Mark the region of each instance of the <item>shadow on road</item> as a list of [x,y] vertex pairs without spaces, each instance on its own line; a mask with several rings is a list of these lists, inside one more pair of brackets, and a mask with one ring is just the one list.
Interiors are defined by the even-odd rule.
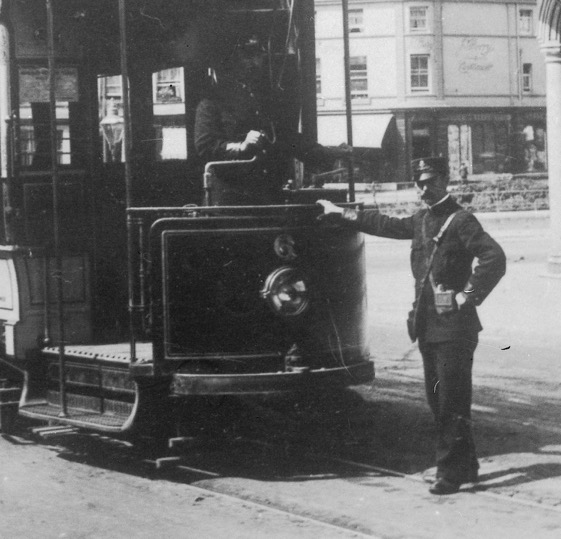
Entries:
[[[364,469],[347,465],[340,461],[351,461],[408,474],[420,474],[434,466],[434,427],[432,417],[424,400],[424,389],[421,380],[396,378],[366,387],[294,396],[243,399],[225,398],[201,403],[186,425],[179,426],[190,436],[188,445],[179,451],[183,464],[192,470],[188,473],[178,473],[173,469],[165,472],[157,471],[149,461],[170,455],[163,440],[141,439],[129,440],[82,433],[40,441],[64,459],[108,470],[148,477],[157,477],[191,484],[209,476],[193,470],[208,470],[220,477],[241,477],[265,481],[302,481],[336,477],[353,478],[367,475]],[[485,403],[497,411],[493,415],[480,413],[474,415],[476,441],[482,461],[493,461],[493,467],[481,466],[481,489],[515,487],[525,483],[561,476],[561,463],[546,462],[543,457],[558,459],[559,434],[533,426],[507,421],[513,404],[506,399],[485,393],[493,401]],[[16,436],[4,438],[12,444],[26,444],[33,440],[27,424]],[[518,404],[515,411],[521,417],[537,411]],[[516,455],[525,456],[517,465]],[[546,445],[555,449],[543,452]]]

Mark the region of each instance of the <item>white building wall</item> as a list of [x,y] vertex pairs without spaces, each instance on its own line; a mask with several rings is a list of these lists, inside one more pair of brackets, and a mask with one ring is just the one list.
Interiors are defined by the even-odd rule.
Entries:
[[[545,103],[545,68],[535,35],[525,36],[517,35],[519,9],[530,9],[534,12],[535,32],[537,32],[537,7],[534,3],[520,4],[509,2],[403,2],[351,1],[348,7],[363,9],[364,32],[350,34],[350,56],[367,56],[369,100],[352,103],[357,110],[385,110],[389,108],[444,107],[494,107],[518,105],[544,107]],[[342,12],[341,3],[330,0],[316,0],[316,53],[321,62],[322,98],[318,103],[320,114],[345,108]],[[412,54],[430,54],[430,89],[425,92],[412,92],[410,88],[410,58]],[[409,27],[409,9],[413,6],[428,6],[428,26],[424,32],[413,32]],[[521,92],[521,75],[522,63],[532,63],[533,87],[531,92]],[[443,95],[439,95],[439,83],[443,89]]]

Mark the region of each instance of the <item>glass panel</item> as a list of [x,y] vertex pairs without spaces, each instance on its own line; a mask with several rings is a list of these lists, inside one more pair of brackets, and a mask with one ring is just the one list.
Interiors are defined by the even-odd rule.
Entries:
[[415,32],[419,32],[423,31],[427,29],[427,7],[410,7],[410,31]]
[[425,90],[429,88],[428,55],[411,55],[411,90]]
[[367,60],[365,56],[358,57],[350,57],[350,75],[351,95],[352,99],[357,99],[368,98]]
[[519,10],[519,33],[523,35],[533,35],[533,14],[532,10],[524,9]]
[[182,160],[187,159],[187,137],[185,113],[185,95],[184,70],[181,66],[159,71],[153,74],[153,96],[154,128],[156,135],[156,160]]
[[[52,166],[49,71],[45,66],[20,66],[18,71],[19,79],[19,165],[25,169],[42,170],[50,170]],[[77,165],[78,157],[71,152],[78,152],[77,135],[74,128],[80,123],[78,102],[78,70],[74,67],[58,67],[56,71],[55,84],[57,135],[57,164],[62,165]]]
[[528,92],[532,91],[532,64],[526,63],[523,66],[522,83],[523,81],[523,91]]
[[98,76],[98,91],[99,131],[99,135],[102,147],[102,158],[104,163],[120,162],[124,161],[123,145],[124,133],[123,104],[122,106],[122,83],[121,76]]
[[359,33],[363,32],[363,9],[349,9],[349,32],[354,33]]
[[[49,170],[51,166],[51,145],[50,116],[48,103],[25,103],[20,106],[20,128],[19,163],[21,167],[37,170]],[[71,135],[69,122],[70,114],[69,103],[57,103],[56,107],[57,129],[57,164],[62,165],[72,165],[72,156]]]

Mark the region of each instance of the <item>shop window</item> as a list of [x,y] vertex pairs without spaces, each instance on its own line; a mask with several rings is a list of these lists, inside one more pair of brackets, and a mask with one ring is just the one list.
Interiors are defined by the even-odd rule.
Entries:
[[490,121],[471,124],[473,161],[473,170],[475,174],[479,173],[494,172],[501,173],[506,171],[512,166],[511,157],[508,153],[507,144],[508,132],[507,125],[503,122],[495,122]]
[[522,66],[522,88],[524,92],[532,92],[533,87],[532,72],[532,63],[524,63]]
[[367,60],[365,56],[358,57],[350,57],[350,74],[351,96],[353,100],[368,99],[368,83],[367,64]]
[[547,169],[546,140],[546,132],[543,125],[535,124],[537,125],[529,124],[524,127],[523,131],[525,144],[524,145],[524,154],[525,170],[529,172],[543,171]]
[[427,91],[429,90],[429,55],[425,54],[421,54],[419,55],[411,55],[410,60],[410,87],[412,92]]
[[424,6],[414,6],[409,8],[409,28],[410,32],[421,33],[428,31],[428,7]]
[[448,151],[450,178],[453,180],[463,180],[461,172],[463,170],[468,173],[477,172],[477,166],[472,168],[473,159],[472,152],[472,135],[471,126],[467,124],[450,124],[448,127]]
[[412,133],[412,158],[415,159],[426,157],[432,155],[432,150],[430,133],[430,129],[428,125],[417,124],[413,126]]
[[520,35],[533,35],[534,31],[533,12],[531,9],[519,9],[519,31]]
[[363,9],[349,9],[348,15],[349,33],[360,33],[364,32]]

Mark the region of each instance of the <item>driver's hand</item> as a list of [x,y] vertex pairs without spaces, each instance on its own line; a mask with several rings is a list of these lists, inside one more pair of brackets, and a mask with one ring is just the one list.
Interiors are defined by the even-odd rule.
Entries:
[[328,200],[320,199],[321,200],[317,200],[317,204],[323,207],[324,215],[337,214],[342,215],[344,211],[344,209],[337,206]]
[[240,149],[243,153],[251,149],[260,149],[263,145],[263,135],[260,131],[252,130],[247,133],[245,140],[241,144]]

